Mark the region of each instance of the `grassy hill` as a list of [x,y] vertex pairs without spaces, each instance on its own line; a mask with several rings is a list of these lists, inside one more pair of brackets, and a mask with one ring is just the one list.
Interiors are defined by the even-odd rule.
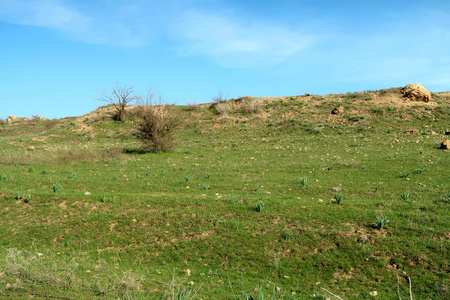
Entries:
[[[411,291],[415,299],[448,299],[450,292],[449,272],[450,234],[450,153],[438,148],[450,126],[450,93],[436,93],[430,103],[405,102],[397,88],[373,92],[269,98],[244,97],[220,103],[172,107],[179,111],[183,126],[176,134],[177,150],[166,153],[144,153],[134,133],[140,118],[137,107],[130,107],[126,121],[117,123],[109,117],[110,107],[103,107],[84,116],[52,120],[14,120],[11,124],[2,122],[0,129],[0,299],[244,299],[243,291],[256,299],[261,288],[267,298],[275,291],[281,299],[337,299],[332,293],[344,299],[408,299]],[[340,108],[339,114],[330,114],[334,108]],[[381,230],[383,217],[389,221]]]

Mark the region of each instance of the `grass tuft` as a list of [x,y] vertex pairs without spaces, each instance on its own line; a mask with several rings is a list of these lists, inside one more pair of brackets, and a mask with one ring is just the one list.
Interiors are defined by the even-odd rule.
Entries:
[[62,188],[62,185],[59,183],[55,183],[57,184],[53,184],[52,189],[52,191],[56,193],[57,192]]
[[292,238],[293,237],[293,233],[290,231],[284,231],[282,235],[283,239],[288,240]]
[[333,193],[334,200],[335,198],[335,203],[339,205],[339,204],[343,203],[341,202],[347,198],[347,196],[345,194],[341,193],[335,193],[334,195]]
[[376,219],[377,228],[380,230],[384,228],[386,224],[387,224],[391,221],[387,219],[387,216],[377,214],[375,217]]
[[304,177],[300,178],[300,184],[302,187],[306,187],[308,183],[309,182],[307,177]]
[[260,212],[264,209],[265,203],[266,202],[260,201],[259,201],[255,204],[254,209],[255,207],[255,211]]
[[408,192],[402,192],[404,193],[400,194],[401,199],[405,201],[406,202],[408,202],[410,197],[410,193]]

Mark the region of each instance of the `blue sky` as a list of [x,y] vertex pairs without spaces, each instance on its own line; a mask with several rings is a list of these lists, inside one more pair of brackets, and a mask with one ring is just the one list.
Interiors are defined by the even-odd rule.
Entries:
[[281,0],[275,1],[195,0],[0,0],[0,117],[11,115],[29,117],[35,113],[50,118],[82,115],[103,104],[96,100],[105,90],[110,91],[115,83],[134,86],[137,93],[144,94],[150,88],[159,92],[167,102],[180,104],[209,102],[220,93],[229,98],[244,96],[289,96],[307,93],[318,94],[340,93],[403,86],[410,83],[420,83],[432,91],[450,91],[450,1],[356,0]]

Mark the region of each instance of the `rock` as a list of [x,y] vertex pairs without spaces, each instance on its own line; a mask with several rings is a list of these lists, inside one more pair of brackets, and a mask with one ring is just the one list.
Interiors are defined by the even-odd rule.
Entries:
[[450,135],[450,131],[448,129],[445,133],[445,135]]
[[340,187],[333,187],[330,189],[334,192],[339,192],[343,189]]
[[91,193],[87,191],[83,194],[86,195],[91,195]]
[[374,291],[370,292],[370,295],[373,296],[377,296],[378,292],[377,294],[377,291]]
[[401,89],[401,93],[402,93],[404,97],[408,98],[411,101],[417,101],[428,102],[432,99],[430,91],[423,87],[422,85],[418,84],[410,84]]
[[35,150],[35,147],[34,146],[30,146],[29,148],[28,146],[28,150],[32,150],[30,151]]
[[331,113],[335,115],[340,114],[343,112],[344,112],[344,108],[341,106],[339,107],[338,107],[334,109],[333,109]]
[[17,118],[12,115],[10,115],[7,117],[13,121]]
[[440,148],[443,149],[449,149],[450,147],[450,140],[446,140],[442,142]]
[[405,130],[404,133],[408,133],[412,134],[419,133],[419,130],[415,129],[407,129],[409,130]]
[[45,120],[46,119],[45,116],[39,116],[39,120]]

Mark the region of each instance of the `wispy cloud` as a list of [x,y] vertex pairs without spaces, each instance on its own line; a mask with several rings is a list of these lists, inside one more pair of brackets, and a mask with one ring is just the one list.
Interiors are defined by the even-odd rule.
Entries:
[[[66,38],[82,42],[127,47],[135,47],[147,45],[157,36],[163,40],[170,38],[178,54],[207,57],[223,67],[269,67],[285,61],[295,54],[312,45],[314,41],[313,37],[294,28],[267,21],[254,21],[229,9],[216,10],[199,9],[197,0],[167,0],[163,3],[157,0],[104,1],[82,2],[70,0],[0,0],[0,20],[11,23],[46,28],[54,31]],[[187,7],[197,7],[193,10],[188,10]]]
[[83,10],[83,6],[77,7],[73,1],[53,0],[42,0],[38,1],[30,0],[0,0],[0,20],[15,24],[34,26],[46,28],[57,32],[64,37],[71,39],[89,43],[102,44],[131,47],[145,44],[150,34],[142,34],[145,26],[133,17],[129,10],[136,9],[131,5],[119,5],[106,2],[97,3],[96,10]]
[[291,56],[312,45],[314,41],[313,37],[298,30],[276,24],[254,21],[245,21],[241,18],[227,16],[223,14],[197,11],[187,11],[181,15],[180,20],[172,27],[175,38],[179,39],[178,51],[186,55],[206,55],[224,67],[268,67],[285,61]]
[[0,14],[3,19],[12,23],[42,27],[62,31],[76,32],[85,30],[91,25],[92,21],[91,19],[81,14],[73,8],[56,0],[45,0],[41,1],[25,0],[0,0]]

